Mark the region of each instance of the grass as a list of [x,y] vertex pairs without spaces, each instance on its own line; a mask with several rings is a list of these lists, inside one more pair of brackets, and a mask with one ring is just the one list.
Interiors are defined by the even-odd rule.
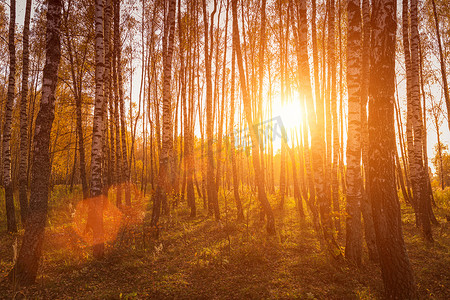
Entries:
[[[148,208],[148,198],[135,197],[133,210],[128,212],[133,218],[121,217],[120,227],[107,243],[105,258],[99,261],[93,260],[88,237],[82,235],[76,221],[82,210],[79,205],[74,217],[69,208],[69,202],[75,207],[80,198],[79,191],[69,194],[64,187],[56,186],[50,200],[49,225],[47,229],[42,260],[36,285],[19,290],[28,299],[135,299],[158,298],[207,299],[375,299],[382,298],[383,290],[379,266],[369,262],[365,253],[363,266],[356,268],[345,263],[331,263],[321,251],[309,220],[300,221],[294,207],[294,200],[289,197],[285,211],[276,211],[277,236],[268,236],[259,220],[259,209],[252,193],[247,190],[243,195],[245,212],[250,211],[244,223],[236,223],[233,199],[229,193],[220,193],[222,219],[219,223],[205,215],[198,200],[199,217],[191,219],[184,203],[161,220],[161,235],[157,241],[142,233],[147,229],[147,218],[143,215]],[[406,244],[416,277],[420,298],[439,299],[450,299],[450,232],[444,216],[449,213],[447,194],[435,200],[440,208],[434,209],[442,226],[434,228],[435,243],[429,246],[423,242],[415,225],[412,209],[402,204],[403,228]],[[12,265],[12,245],[15,237],[6,234],[3,218],[0,237],[0,298],[13,298],[13,290],[5,278]],[[339,244],[344,246],[345,240],[340,236]],[[110,192],[109,198],[114,202],[114,193]],[[117,216],[111,208],[110,218]]]

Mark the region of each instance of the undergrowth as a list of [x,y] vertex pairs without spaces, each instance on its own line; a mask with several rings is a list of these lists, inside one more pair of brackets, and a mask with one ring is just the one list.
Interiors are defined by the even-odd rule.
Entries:
[[[197,199],[198,217],[191,218],[184,202],[172,208],[171,215],[162,217],[160,235],[156,241],[149,233],[149,195],[144,196],[133,190],[133,208],[125,212],[117,210],[112,204],[105,216],[105,223],[112,232],[106,241],[106,257],[98,261],[93,259],[88,237],[82,234],[83,211],[79,186],[71,194],[64,186],[55,186],[49,204],[50,208],[42,259],[37,282],[34,286],[20,289],[20,295],[28,299],[136,299],[159,298],[208,299],[377,299],[382,297],[383,289],[379,266],[369,261],[365,252],[362,267],[356,268],[344,262],[336,263],[330,262],[321,250],[309,219],[301,220],[295,208],[294,199],[288,197],[284,211],[275,210],[277,232],[276,236],[268,236],[259,217],[259,207],[253,191],[247,190],[241,192],[246,219],[238,224],[232,193],[220,190],[221,218],[219,223],[202,208],[202,199]],[[433,230],[435,241],[431,246],[422,241],[419,230],[415,227],[412,209],[402,202],[402,212],[404,236],[421,298],[450,299],[450,259],[449,255],[450,235],[445,216],[449,213],[448,201],[450,190],[434,193],[437,206],[434,210],[440,223]],[[15,236],[5,234],[5,219],[0,230],[0,298],[13,298],[13,289],[5,277],[12,266],[12,246]],[[115,203],[115,190],[111,190],[108,197],[111,203]],[[346,244],[342,233],[339,237],[340,246]],[[275,208],[276,198],[270,197]],[[341,228],[345,229],[343,217]],[[21,229],[17,236],[24,234]],[[119,217],[120,222],[112,221]]]

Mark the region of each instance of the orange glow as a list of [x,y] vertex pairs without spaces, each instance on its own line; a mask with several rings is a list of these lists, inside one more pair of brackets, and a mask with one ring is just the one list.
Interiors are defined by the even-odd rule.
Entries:
[[[73,229],[82,240],[89,245],[93,245],[93,238],[92,229],[87,227],[87,223],[89,207],[89,203],[92,201],[97,201],[100,199],[94,198],[90,198],[81,201],[76,205],[76,209],[75,214],[73,220]],[[104,199],[103,208],[103,218],[104,240],[106,242],[110,242],[114,240],[117,236],[123,216],[122,212],[114,205],[107,199]]]
[[[304,117],[305,117],[303,108],[298,97],[298,93],[294,90],[292,92],[292,98],[284,99],[283,102],[279,95],[275,96],[272,100],[273,101],[272,118],[278,117],[279,116],[286,131],[289,144],[292,135],[301,128],[301,124]],[[281,140],[278,139],[274,139],[274,148],[278,150],[281,146]]]

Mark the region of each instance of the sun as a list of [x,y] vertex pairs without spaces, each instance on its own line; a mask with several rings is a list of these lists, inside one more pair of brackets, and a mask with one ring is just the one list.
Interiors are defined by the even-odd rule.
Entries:
[[281,98],[278,97],[274,99],[273,103],[272,118],[280,117],[282,124],[284,127],[288,136],[290,136],[293,131],[300,129],[304,113],[303,110],[304,110],[298,97],[295,97],[295,93],[291,99],[286,99],[282,104]]
[[272,98],[272,113],[271,117],[273,121],[277,124],[277,130],[273,129],[276,131],[279,130],[279,132],[274,133],[273,140],[274,149],[280,149],[281,145],[281,129],[285,130],[288,145],[292,145],[292,138],[296,139],[300,133],[302,122],[304,115],[304,110],[301,104],[301,102],[296,91],[292,91],[292,96],[282,101],[280,96]]

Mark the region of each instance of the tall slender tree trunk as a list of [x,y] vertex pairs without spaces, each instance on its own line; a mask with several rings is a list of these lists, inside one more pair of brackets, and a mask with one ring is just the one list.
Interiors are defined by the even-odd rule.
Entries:
[[[314,89],[315,93],[314,94],[315,100],[318,104],[321,101],[319,75],[319,68],[317,42],[316,19],[316,0],[312,0],[311,34],[313,54]],[[317,122],[323,122],[323,115],[319,115],[314,117],[318,119]],[[302,2],[301,2],[301,5],[307,5]],[[323,107],[323,100],[322,105]]]
[[410,43],[406,40],[408,39],[407,20],[408,6],[404,3],[409,0],[404,0],[403,9],[403,34],[406,64],[408,68],[408,51],[409,53],[409,64],[410,66],[407,78],[407,92],[409,97],[407,105],[408,152],[411,182],[413,193],[413,200],[418,222],[422,230],[425,240],[429,241],[433,241],[431,227],[428,205],[430,203],[428,198],[427,173],[424,169],[423,162],[423,152],[422,141],[423,129],[422,110],[420,98],[419,67],[419,50],[418,13],[417,0],[411,0],[410,23]]
[[27,188],[28,184],[27,168],[28,158],[28,146],[27,148],[28,139],[27,124],[28,126],[27,109],[29,67],[29,33],[31,9],[31,0],[26,0],[26,7],[23,34],[22,40],[23,38],[22,77],[22,92],[20,106],[20,153],[19,176],[19,197],[21,220],[22,224],[25,224],[27,214],[28,204]]
[[233,26],[233,41],[234,51],[236,51],[236,56],[238,65],[241,89],[243,96],[244,111],[250,135],[252,146],[251,144],[252,150],[251,150],[256,183],[258,190],[258,198],[267,218],[266,229],[269,234],[276,234],[274,215],[270,204],[267,198],[264,187],[264,182],[260,172],[259,138],[255,127],[252,120],[251,100],[247,88],[245,74],[243,65],[239,34],[237,15],[237,0],[232,0]]
[[372,261],[378,261],[378,254],[376,246],[375,235],[373,220],[372,209],[370,201],[370,193],[368,181],[369,164],[368,149],[369,140],[368,131],[367,109],[369,88],[370,62],[370,41],[371,37],[370,16],[370,5],[369,0],[362,0],[363,32],[362,41],[362,45],[361,94],[361,142],[363,170],[362,195],[361,204],[361,211],[363,216],[365,239],[368,251],[369,259]]
[[346,238],[346,246],[345,253],[347,258],[358,265],[361,265],[362,246],[361,215],[361,208],[360,208],[362,197],[361,189],[362,185],[361,170],[361,111],[361,49],[361,19],[360,0],[349,0],[347,6],[348,22],[347,45],[347,65],[348,101],[348,130],[347,153],[347,201]]
[[347,229],[345,254],[348,259],[359,265],[361,264],[362,243],[361,222],[361,203],[362,197],[361,190],[362,184],[360,160],[361,160],[361,84],[361,13],[359,0],[350,0],[347,5],[348,22],[347,45],[347,60],[348,106],[348,130],[347,153]]
[[12,115],[15,93],[15,80],[16,68],[15,45],[15,19],[16,1],[12,0],[10,2],[10,13],[9,36],[8,42],[9,52],[9,60],[10,62],[9,67],[8,90],[4,113],[5,113],[3,131],[3,180],[5,191],[6,217],[7,221],[7,232],[16,232],[17,230],[13,194],[13,187],[11,179],[11,145],[10,147],[11,139]]
[[[326,157],[325,120],[324,93],[320,94],[319,70],[318,65],[317,48],[317,44],[315,28],[315,0],[313,0],[313,12],[312,27],[313,49],[314,80],[315,92],[315,108],[313,102],[309,101],[307,106],[308,112],[309,124],[310,128],[315,127],[314,137],[312,137],[312,159],[317,200],[321,219],[321,223],[325,240],[327,244],[328,253],[334,258],[339,259],[342,255],[334,237],[332,230],[331,207],[331,200],[327,191],[328,186],[326,181],[327,172],[325,169]],[[325,81],[323,81],[323,89],[325,86]],[[323,62],[322,67],[326,66]],[[327,15],[325,15],[325,23]],[[324,38],[322,43],[324,44]]]
[[331,78],[330,94],[332,125],[332,135],[333,145],[332,149],[333,153],[331,171],[331,188],[332,192],[331,196],[333,207],[335,229],[339,232],[341,231],[340,218],[339,184],[338,176],[339,154],[339,150],[340,146],[339,141],[339,136],[337,112],[336,78],[336,63],[335,54],[336,50],[335,41],[335,0],[330,0],[330,12],[328,30],[329,37],[328,46],[329,67],[330,69],[329,75]]
[[[182,23],[181,14],[181,0],[178,0],[178,24],[179,28],[180,50],[180,58],[181,94],[184,118],[184,157],[186,169],[186,181],[187,203],[191,210],[190,214],[191,218],[196,216],[196,211],[195,194],[193,182],[193,177],[194,169],[193,162],[194,156],[193,149],[193,136],[191,130],[191,124],[190,119],[188,116],[187,97],[186,93],[187,83],[186,84],[187,72],[185,65],[184,54],[187,47],[186,42],[187,33],[185,33],[185,23]],[[190,36],[188,45],[191,46]],[[192,79],[192,73],[190,77]]]
[[423,134],[422,138],[423,142],[422,145],[423,149],[423,153],[424,169],[427,175],[427,192],[428,198],[430,202],[429,208],[430,220],[434,225],[440,225],[436,218],[432,209],[432,205],[430,204],[435,204],[431,183],[431,179],[429,174],[428,157],[428,153],[427,149],[428,145],[427,140],[427,116],[426,99],[424,86],[423,65],[423,60],[422,49],[420,41],[420,36],[419,39],[419,51],[420,61],[419,59],[420,65],[420,81],[422,98],[423,108]]
[[18,258],[16,264],[10,274],[20,286],[33,284],[35,281],[41,256],[48,208],[49,188],[49,180],[51,172],[51,167],[49,150],[50,146],[50,136],[54,118],[55,96],[57,81],[58,68],[61,56],[60,35],[60,25],[62,4],[61,0],[47,0],[47,6],[46,59],[43,72],[42,91],[42,95],[40,103],[40,109],[36,119],[34,138],[34,153],[33,157],[30,202],[24,235]]
[[395,182],[395,173],[394,164],[395,150],[394,104],[395,45],[396,19],[396,2],[392,0],[374,0],[373,4],[372,19],[371,69],[369,94],[371,98],[369,105],[369,180],[376,238],[386,298],[391,299],[417,299],[417,293],[412,269],[405,246],[402,234],[400,209]]
[[172,159],[173,145],[172,105],[171,104],[172,98],[171,91],[172,59],[174,47],[175,16],[176,4],[176,0],[166,0],[164,5],[168,5],[168,14],[164,25],[163,48],[163,121],[162,136],[161,151],[159,157],[159,173],[157,186],[153,198],[153,208],[151,224],[155,229],[158,225],[162,206],[167,204],[167,195],[172,192],[172,168],[173,163]]
[[437,113],[434,113],[434,119],[437,135],[437,148],[439,164],[438,172],[439,176],[440,186],[441,184],[441,189],[444,190],[446,185],[445,184],[444,174],[443,167],[442,147],[441,141],[441,137],[440,126]]
[[339,160],[339,168],[340,172],[341,186],[343,194],[347,194],[346,190],[347,186],[346,185],[344,163],[344,122],[345,122],[343,114],[343,66],[342,41],[341,18],[342,12],[341,14],[342,9],[341,0],[338,0],[339,11],[338,14],[338,20],[339,42],[339,85],[339,109],[340,143],[341,141],[339,155],[340,155]]
[[[29,117],[28,134],[29,139],[28,142],[28,166],[27,170],[28,178],[31,178],[32,157],[33,153],[33,133],[35,121],[34,118]],[[37,91],[39,72],[35,71],[32,76],[34,84],[30,95],[34,95],[30,98],[30,102],[28,114],[30,116],[35,116],[36,100],[38,94]],[[37,60],[35,64],[35,68],[32,70],[38,69],[38,66],[40,66],[41,56],[40,52],[37,57]]]
[[301,195],[300,188],[300,184],[298,180],[297,172],[298,172],[297,166],[295,158],[295,153],[294,148],[295,150],[294,143],[292,147],[293,148],[288,148],[289,153],[290,155],[292,166],[293,183],[294,197],[296,201],[297,211],[298,209],[299,214],[302,219],[305,217]]
[[85,229],[92,229],[93,233],[93,254],[95,258],[102,258],[104,254],[103,210],[102,183],[102,161],[103,139],[103,108],[104,96],[103,92],[104,60],[104,42],[103,38],[104,24],[103,12],[104,10],[104,0],[96,0],[95,5],[95,99],[92,142],[91,159],[91,198],[89,204],[88,223]]
[[[325,150],[324,129],[324,114],[323,99],[320,95],[319,81],[318,74],[316,76],[316,68],[318,73],[318,68],[314,67],[315,81],[316,110],[315,110],[312,96],[311,83],[309,79],[304,88],[306,94],[308,119],[309,127],[311,131],[311,139],[312,161],[317,200],[318,205],[321,218],[323,235],[325,240],[328,253],[335,259],[342,259],[342,254],[332,232],[332,225],[330,213],[331,207],[330,201],[325,190],[324,175],[324,164],[326,156]],[[302,67],[305,78],[309,78],[309,71],[308,56],[306,50],[306,46],[302,47]],[[317,61],[314,65],[318,65],[317,56],[313,50],[313,61]],[[306,7],[304,7],[305,12],[301,13],[302,19],[306,20]],[[306,39],[307,28],[304,28],[302,36]]]
[[[297,8],[298,26],[297,30],[294,30],[294,36],[296,41],[295,46],[296,45],[298,70],[297,71],[300,83],[299,84],[300,88],[299,92],[301,97],[301,106],[306,109],[308,100],[306,97],[307,94],[312,96],[310,77],[306,72],[309,72],[309,69],[305,62],[307,59],[307,52],[305,47],[307,38],[306,9],[305,2],[300,2],[300,4]],[[320,224],[318,217],[318,213],[315,201],[315,188],[314,177],[311,162],[311,155],[309,143],[309,138],[313,132],[313,130],[309,134],[308,123],[307,125],[308,120],[305,116],[302,120],[302,126],[301,126],[303,142],[303,152],[306,175],[308,184],[307,183],[308,188],[304,192],[304,198],[312,213],[312,219],[315,229],[318,234],[321,234]]]
[[421,220],[421,227],[425,240],[432,242],[433,240],[431,226],[431,215],[432,211],[431,206],[431,202],[428,196],[428,186],[429,178],[428,171],[424,166],[423,145],[424,129],[423,124],[422,111],[425,107],[422,108],[422,103],[420,97],[420,64],[419,47],[420,39],[418,27],[419,26],[418,5],[418,0],[411,0],[411,54],[413,78],[413,89],[411,93],[411,104],[414,104],[414,121],[413,125],[414,131],[414,148],[416,153],[414,161],[416,165],[418,182],[417,183],[420,193],[418,193],[418,208]]
[[216,182],[216,188],[218,192],[222,176],[221,172],[225,169],[224,164],[222,157],[222,152],[224,152],[222,148],[223,142],[223,128],[225,124],[224,120],[225,108],[225,104],[226,98],[225,89],[227,77],[226,68],[226,63],[228,39],[228,29],[229,1],[227,1],[226,10],[225,25],[224,46],[224,50],[222,64],[222,83],[221,100],[218,129],[218,135],[217,150],[216,148],[217,154],[217,159]]
[[[203,15],[205,30],[205,55],[206,89],[206,126],[207,148],[207,190],[209,207],[213,208],[215,219],[220,221],[220,213],[218,203],[218,199],[215,176],[214,167],[213,142],[213,134],[212,97],[211,64],[212,51],[209,50],[210,43],[208,35],[208,18],[207,14],[206,0],[203,0]],[[211,15],[211,19],[210,30],[212,39],[213,21],[217,4],[217,0],[214,0],[214,9]]]
[[[406,132],[407,138],[407,148],[408,154],[407,161],[410,162],[412,158],[414,151],[414,139],[413,135],[411,102],[412,80],[412,65],[411,61],[410,38],[410,28],[409,5],[409,0],[402,0],[402,32],[404,55],[405,58],[406,80],[407,112]],[[418,196],[417,195],[409,198],[414,209],[416,220],[417,225],[419,225],[418,213],[418,209],[416,201]],[[416,171],[411,169],[411,163],[409,163],[407,168],[405,163],[405,176],[407,180],[411,181],[411,172]],[[399,105],[397,102],[397,108],[399,116],[399,120],[401,118],[399,110]],[[401,157],[405,156],[403,152]]]
[[238,172],[236,162],[235,137],[235,133],[234,129],[235,125],[234,119],[235,113],[235,72],[236,74],[235,65],[235,54],[234,47],[233,45],[232,55],[231,78],[230,104],[230,110],[229,131],[231,132],[230,137],[230,155],[232,167],[233,192],[237,210],[237,221],[243,221],[244,217],[242,204],[239,193],[239,187]]
[[[322,76],[323,80],[324,100],[325,124],[325,166],[324,170],[325,174],[325,186],[326,198],[330,206],[330,212],[331,214],[331,207],[333,199],[332,188],[332,179],[331,175],[332,169],[332,133],[333,128],[332,119],[331,104],[332,100],[331,95],[333,77],[335,76],[331,71],[334,58],[332,53],[334,50],[334,5],[333,0],[326,0],[326,17],[323,25],[322,56],[323,54],[322,63],[322,68],[323,72]],[[328,40],[325,39],[326,31],[328,32]],[[330,214],[330,219],[333,217]],[[333,223],[329,223],[333,226]]]
[[[121,130],[119,113],[120,91],[119,93],[120,86],[119,79],[119,69],[120,61],[118,55],[120,51],[119,49],[120,41],[120,33],[119,28],[120,24],[120,5],[119,0],[114,0],[113,6],[114,12],[114,28],[113,37],[114,41],[113,66],[114,106],[114,114],[115,144],[115,158],[116,196],[116,200],[118,207],[122,207],[123,179],[123,167],[121,145]],[[141,102],[139,102],[139,112],[140,108]]]
[[[114,27],[113,30],[113,35],[111,38],[111,27],[107,33],[105,30],[105,34],[109,33],[110,37],[109,41],[110,43],[105,56],[105,60],[107,61],[109,55],[110,63],[110,79],[108,85],[105,89],[109,89],[109,99],[107,100],[109,104],[108,110],[109,120],[109,156],[110,160],[109,164],[110,178],[110,185],[115,188],[119,182],[118,178],[119,174],[117,169],[116,148],[116,138],[115,128],[117,121],[114,110],[115,105],[117,96],[117,79],[116,58],[114,50]],[[110,5],[108,8],[108,2],[105,11],[105,17],[107,13],[111,13],[113,17],[109,20],[111,23],[112,28],[115,21],[114,20],[114,9],[115,3],[109,3]],[[116,205],[119,209],[122,206],[121,199],[116,197]]]
[[[120,25],[120,1],[116,1],[116,7],[114,10],[115,26],[115,30],[117,38],[114,42],[115,42],[115,48],[117,60],[118,91],[119,95],[120,122],[121,142],[122,147],[121,150],[121,167],[122,171],[121,173],[122,181],[125,185],[125,202],[127,206],[131,206],[131,198],[130,175],[130,171],[128,166],[126,134],[125,110],[124,105],[123,77],[122,72],[122,64],[121,55],[122,49],[120,32],[118,28]],[[131,104],[131,98],[130,100],[130,106]],[[119,152],[119,149],[116,150]]]
[[77,117],[76,124],[77,129],[78,147],[78,151],[80,156],[79,165],[81,182],[82,184],[83,198],[87,198],[89,194],[89,189],[87,181],[86,168],[85,148],[84,143],[84,139],[82,123],[82,100],[79,92],[76,100],[76,119]]
[[[117,140],[115,129],[117,123],[114,109],[116,101],[117,95],[117,85],[116,58],[113,49],[113,45],[110,45],[111,57],[111,71],[110,90],[109,97],[110,95],[109,104],[109,140],[110,144],[109,148],[110,162],[111,180],[110,184],[115,188],[119,182],[118,178],[119,174],[117,169],[116,146],[116,138]],[[119,209],[122,206],[121,199],[116,197],[116,205]]]
[[[264,70],[265,64],[266,35],[266,0],[261,0],[261,13],[260,36],[260,40],[258,58],[259,68],[258,73],[259,71],[258,78],[259,82],[258,105],[258,110],[260,121],[261,123],[263,120],[263,107],[262,109],[263,101],[264,82],[265,68]],[[265,162],[264,161],[264,148],[261,143],[260,152],[261,158],[261,162]],[[262,163],[262,167],[261,169],[263,180],[267,173],[265,170],[264,163]],[[230,111],[233,113],[235,111]]]
[[[279,28],[280,54],[279,58],[280,64],[280,95],[281,101],[280,105],[284,105],[286,102],[285,96],[286,92],[285,71],[285,64],[284,62],[286,58],[285,53],[285,43],[283,21],[283,1],[278,1],[279,19]],[[286,132],[284,128],[282,128],[281,146],[280,157],[280,167],[279,190],[279,207],[282,211],[284,209],[284,205],[286,189],[286,138],[287,140]],[[285,27],[289,26],[286,22]]]
[[[396,89],[397,95],[394,104],[395,113],[397,126],[397,129],[399,133],[399,142],[403,167],[403,171],[398,173],[403,173],[404,171],[406,185],[405,196],[405,201],[410,204],[414,207],[412,200],[409,176],[408,175],[408,162],[407,164],[408,159],[405,148],[406,148],[404,138],[403,127],[399,105],[398,89]],[[399,163],[399,167],[401,171],[401,167]]]
[[[70,180],[69,193],[72,193],[73,191],[74,182],[76,170],[77,156],[78,153],[77,148],[78,140],[76,134],[77,136],[76,130],[75,133],[75,143],[74,154],[73,165]],[[68,154],[70,153],[68,150]]]
[[114,132],[108,130],[108,120],[111,124],[113,122],[113,118],[108,118],[108,102],[110,106],[113,99],[112,87],[111,66],[112,49],[111,44],[111,21],[112,9],[111,0],[106,0],[104,11],[104,36],[105,58],[104,88],[103,119],[103,146],[104,154],[103,152],[104,169],[103,167],[104,178],[103,193],[107,198],[109,187],[112,186],[113,160],[111,154],[111,144],[108,138]]
[[441,74],[443,83],[444,96],[446,104],[447,110],[447,117],[449,129],[450,129],[450,99],[448,82],[447,77],[445,59],[443,54],[441,37],[440,30],[439,21],[437,13],[436,5],[435,0],[432,0],[433,14],[435,23],[436,37],[438,42],[439,58],[441,70]]
[[[335,259],[340,259],[342,256],[339,246],[337,244],[331,231],[331,221],[329,214],[329,203],[326,199],[324,180],[324,144],[323,127],[318,125],[318,121],[321,117],[317,113],[314,105],[310,74],[310,69],[308,60],[307,43],[307,26],[306,1],[300,1],[298,11],[298,19],[299,26],[298,31],[297,54],[300,82],[300,90],[304,99],[306,108],[307,116],[311,139],[311,161],[314,184],[314,189],[310,189],[310,206],[313,216],[313,222],[321,244],[325,243],[324,245],[328,254]],[[317,206],[313,204],[315,195],[317,199]],[[319,211],[322,218],[322,224],[319,223]],[[307,144],[307,135],[304,136],[305,144]],[[320,92],[316,88],[316,96]]]

